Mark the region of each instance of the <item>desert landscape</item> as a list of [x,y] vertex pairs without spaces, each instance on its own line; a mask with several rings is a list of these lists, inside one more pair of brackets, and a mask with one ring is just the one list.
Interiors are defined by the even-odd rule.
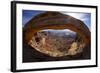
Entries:
[[27,23],[23,28],[23,62],[35,62],[52,61],[56,61],[69,60],[90,59],[90,52],[91,48],[90,46],[91,38],[90,40],[91,34],[90,36],[90,31],[86,25],[82,21],[75,18],[71,16],[63,14],[59,12],[47,12],[43,13],[39,14],[41,15],[36,16]]

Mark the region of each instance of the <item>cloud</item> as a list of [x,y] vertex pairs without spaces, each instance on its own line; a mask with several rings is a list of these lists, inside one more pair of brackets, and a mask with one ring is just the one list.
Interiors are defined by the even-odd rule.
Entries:
[[72,12],[60,12],[67,15],[69,15],[80,20],[84,22],[89,29],[91,29],[91,14],[89,13],[80,13],[74,12],[76,13]]

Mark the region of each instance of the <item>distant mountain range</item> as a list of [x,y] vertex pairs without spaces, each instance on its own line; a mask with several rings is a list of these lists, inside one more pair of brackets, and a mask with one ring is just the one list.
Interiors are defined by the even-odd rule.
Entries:
[[41,30],[46,32],[45,33],[49,36],[59,37],[63,37],[63,38],[65,37],[69,38],[67,37],[71,38],[74,38],[77,34],[77,33],[68,29],[59,30],[49,29],[45,29],[47,30]]

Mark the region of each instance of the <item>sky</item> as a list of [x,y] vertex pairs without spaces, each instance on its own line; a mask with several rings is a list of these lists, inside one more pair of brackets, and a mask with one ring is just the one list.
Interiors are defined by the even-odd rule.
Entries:
[[[62,13],[66,15],[66,14],[76,18],[79,19],[84,22],[89,29],[91,29],[91,14],[89,13],[85,13],[71,12],[60,12]],[[29,19],[30,20],[39,14],[46,12],[47,11],[43,11],[33,10],[23,10],[22,13],[23,14],[22,17],[22,24],[24,28],[24,26],[28,21],[29,23]]]

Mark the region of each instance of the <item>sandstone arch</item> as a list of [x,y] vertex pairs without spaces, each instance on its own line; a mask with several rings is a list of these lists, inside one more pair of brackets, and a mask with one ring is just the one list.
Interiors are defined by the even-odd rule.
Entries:
[[57,12],[46,12],[44,13],[39,15],[30,20],[24,27],[23,30],[24,41],[28,43],[32,38],[32,37],[34,34],[36,32],[40,30],[47,29],[69,29],[74,31],[80,34],[83,38],[85,42],[85,43],[90,44],[90,40],[91,42],[90,37],[91,37],[90,30],[88,28],[82,21],[68,15],[65,15],[61,13]]

